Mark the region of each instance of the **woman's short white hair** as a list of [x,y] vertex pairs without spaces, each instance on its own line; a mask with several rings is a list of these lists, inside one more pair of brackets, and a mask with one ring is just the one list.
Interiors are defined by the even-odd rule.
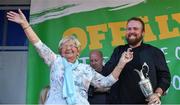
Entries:
[[62,46],[65,42],[70,41],[74,42],[79,51],[81,50],[81,43],[79,41],[75,36],[71,35],[69,36],[67,36],[61,39],[58,46],[58,49],[61,50]]

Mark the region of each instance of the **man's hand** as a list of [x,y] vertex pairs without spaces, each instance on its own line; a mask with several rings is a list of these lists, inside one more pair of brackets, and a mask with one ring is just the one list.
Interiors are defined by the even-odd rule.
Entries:
[[160,97],[157,93],[153,93],[147,100],[148,102],[149,100],[148,105],[160,105],[161,104]]

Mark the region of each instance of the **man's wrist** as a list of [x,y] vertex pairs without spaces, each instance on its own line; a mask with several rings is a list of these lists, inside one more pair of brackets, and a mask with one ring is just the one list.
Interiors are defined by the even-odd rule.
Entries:
[[160,98],[162,95],[160,93],[156,92],[154,93]]

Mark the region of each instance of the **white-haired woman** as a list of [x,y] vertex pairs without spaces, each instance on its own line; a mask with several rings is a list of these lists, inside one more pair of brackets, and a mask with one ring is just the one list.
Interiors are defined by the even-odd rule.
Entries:
[[24,30],[25,33],[29,40],[35,47],[48,66],[50,67],[50,90],[49,90],[47,99],[45,103],[46,104],[66,104],[71,105],[80,104],[87,105],[89,104],[87,100],[87,92],[90,84],[97,88],[106,88],[111,86],[117,81],[120,74],[123,68],[126,64],[127,63],[133,59],[133,54],[129,49],[125,52],[122,55],[117,66],[109,76],[105,77],[98,73],[92,68],[89,65],[85,64],[79,63],[77,58],[79,57],[80,53],[80,47],[81,45],[79,41],[73,36],[66,37],[61,40],[59,44],[59,50],[60,54],[56,54],[50,50],[44,43],[43,44],[39,38],[30,26],[24,15],[19,8],[18,13],[11,11],[7,13],[7,17],[9,21],[12,21],[17,23],[21,25]]

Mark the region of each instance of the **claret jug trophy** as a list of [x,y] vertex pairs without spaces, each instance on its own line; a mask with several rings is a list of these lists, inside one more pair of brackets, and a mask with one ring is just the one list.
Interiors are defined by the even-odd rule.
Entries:
[[[140,78],[139,85],[142,92],[146,98],[147,98],[153,94],[153,91],[151,83],[149,77],[148,79],[149,65],[148,67],[147,63],[144,63],[142,66],[141,70],[140,71],[136,69],[135,70],[138,74]],[[146,76],[144,76],[143,71],[143,70],[147,70],[146,74],[145,72]]]

